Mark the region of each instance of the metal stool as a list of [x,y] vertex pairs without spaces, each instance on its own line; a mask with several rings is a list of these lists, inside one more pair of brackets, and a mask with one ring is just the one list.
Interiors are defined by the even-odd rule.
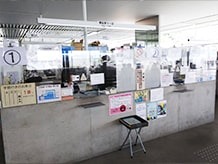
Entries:
[[[120,123],[125,126],[128,130],[128,133],[123,143],[120,148],[120,150],[124,147],[126,142],[128,139],[129,137],[129,141],[130,153],[132,159],[133,157],[133,153],[135,153],[139,151],[144,151],[145,154],[146,152],[146,151],[141,139],[140,134],[142,127],[148,126],[148,122],[140,117],[136,115],[134,115],[125,117],[119,119]],[[132,130],[134,130],[136,135],[136,136],[135,144],[136,146],[138,139],[141,146],[141,149],[140,149],[133,151],[132,142],[131,134]]]

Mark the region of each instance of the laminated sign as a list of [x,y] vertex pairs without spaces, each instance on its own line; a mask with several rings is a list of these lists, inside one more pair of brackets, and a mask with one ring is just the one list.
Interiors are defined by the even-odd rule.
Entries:
[[7,85],[3,85],[1,86],[1,90],[2,104],[3,108],[10,107],[26,105],[32,104],[36,104],[36,98],[35,87],[35,83],[25,83],[23,84],[19,84]]
[[44,85],[38,86],[36,87],[37,93],[37,102],[40,103],[52,102],[57,101],[61,101],[61,85],[59,84],[52,84],[48,85]]
[[7,47],[9,48],[4,48],[0,49],[0,53],[2,54],[0,60],[0,65],[14,66],[21,65],[25,65],[27,64],[26,51],[24,47]]
[[110,104],[109,110],[109,114],[111,115],[127,112],[134,110],[131,108],[133,108],[132,103],[132,95],[133,97],[132,93],[124,93],[122,94],[110,95],[109,98],[109,106]]

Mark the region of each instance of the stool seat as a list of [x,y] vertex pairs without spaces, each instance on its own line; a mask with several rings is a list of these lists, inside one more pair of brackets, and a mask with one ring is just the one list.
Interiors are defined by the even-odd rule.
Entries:
[[[142,150],[143,150],[145,154],[146,152],[146,151],[142,142],[140,134],[142,128],[148,126],[148,122],[140,117],[136,115],[133,115],[125,117],[119,119],[119,122],[123,125],[128,129],[128,133],[122,145],[121,144],[120,151],[123,148],[126,143],[129,137],[129,141],[130,153],[132,159],[133,157],[133,153]],[[131,134],[132,130],[134,130],[136,135],[135,145],[136,145],[138,140],[139,140],[141,147],[141,149],[139,150],[133,151],[132,142]]]

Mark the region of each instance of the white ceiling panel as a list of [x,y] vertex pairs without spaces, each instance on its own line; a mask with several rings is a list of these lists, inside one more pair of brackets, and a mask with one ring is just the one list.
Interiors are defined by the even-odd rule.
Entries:
[[[172,30],[188,24],[192,26],[203,21],[203,23],[209,21],[212,16],[218,16],[218,0],[190,0],[180,1],[150,0],[87,0],[87,15],[88,21],[106,21],[124,23],[133,23],[144,18],[155,15],[159,15],[159,20],[160,32]],[[82,0],[0,0],[0,24],[11,24],[28,25],[37,24],[37,18],[39,17],[77,20],[83,20],[83,11]],[[57,30],[51,34],[41,34],[33,35],[31,39],[35,38],[35,39],[39,40],[44,37],[47,37],[49,41],[58,37],[62,42],[66,39],[76,38],[76,36],[82,34],[74,33],[70,34],[66,33],[57,34]],[[105,39],[114,38],[125,39],[124,37],[128,36],[128,32],[126,31],[122,33],[120,32],[112,34],[108,34],[108,31],[102,31],[100,34],[94,36],[98,39]],[[27,34],[25,39],[30,39]],[[93,36],[89,38],[95,38]]]

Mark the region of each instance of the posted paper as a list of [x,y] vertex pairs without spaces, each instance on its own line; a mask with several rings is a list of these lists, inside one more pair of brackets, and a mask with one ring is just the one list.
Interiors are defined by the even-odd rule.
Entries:
[[148,103],[147,106],[147,120],[153,120],[157,118],[157,103],[155,102],[151,102],[153,103]]
[[162,88],[157,88],[155,89],[151,89],[150,92],[150,100],[151,102],[163,100],[164,98],[164,89]]
[[129,93],[125,93],[121,94],[111,95],[109,97],[109,113],[110,115],[114,115],[116,114],[128,112],[132,111],[132,96],[133,96],[131,92]]
[[37,102],[40,103],[52,102],[56,101],[60,101],[61,99],[61,85],[59,84],[50,84],[52,85],[47,85],[37,86]]
[[167,114],[167,101],[165,100],[161,101],[160,100],[157,104],[157,118],[165,117]]
[[136,106],[135,105],[136,111],[136,115],[137,115],[145,120],[147,119],[147,118],[146,103],[145,102],[141,103],[137,103],[135,104]]
[[23,83],[25,84],[20,84],[6,85],[2,85],[1,88],[2,106],[3,108],[10,107],[26,105],[32,104],[36,104],[36,98],[35,87],[35,83]]

